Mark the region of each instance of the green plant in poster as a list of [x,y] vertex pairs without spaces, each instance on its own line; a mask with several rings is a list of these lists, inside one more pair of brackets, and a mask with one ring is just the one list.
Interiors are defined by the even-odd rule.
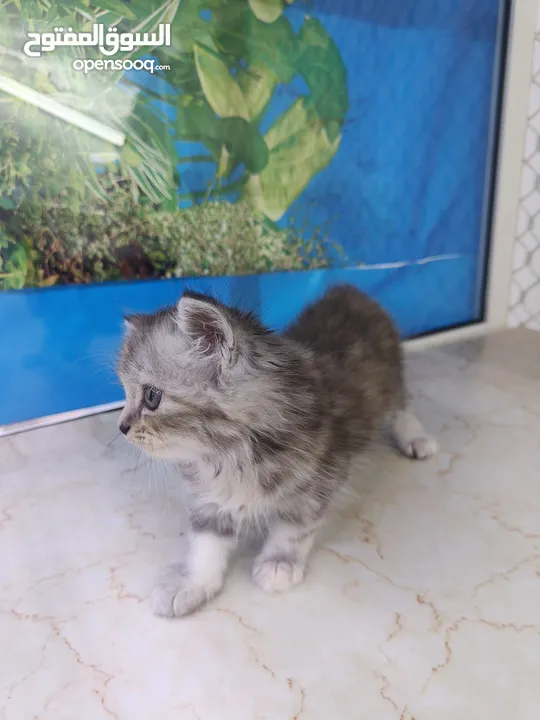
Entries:
[[[275,225],[316,175],[328,165],[338,149],[348,104],[346,71],[336,46],[319,20],[307,16],[297,33],[283,12],[295,0],[99,0],[97,4],[86,0],[0,0],[0,73],[124,132],[127,141],[121,150],[0,91],[0,285],[3,289],[124,277],[165,276],[186,271],[174,249],[174,231],[180,237],[186,211],[177,210],[179,198],[208,206],[208,217],[215,217],[214,199],[231,197],[242,220],[245,262],[239,263],[240,245],[234,250],[234,260],[226,263],[187,251],[192,241],[176,244],[200,265],[187,264],[196,275],[327,266],[330,262],[330,246],[319,228],[302,239],[290,229],[280,229]],[[149,78],[138,73],[108,72],[85,74],[72,70],[73,58],[95,58],[98,51],[91,48],[59,48],[35,63],[21,53],[26,31],[45,31],[59,25],[87,32],[94,22],[117,26],[120,31],[150,31],[163,21],[171,24],[172,46],[134,50],[128,57],[133,60],[150,51],[159,63],[170,68]],[[104,213],[114,219],[112,232],[104,232],[100,246],[104,261],[89,264],[73,244],[73,238],[88,234]],[[280,86],[288,85],[299,75],[307,88],[264,133],[269,104]],[[120,261],[117,229],[126,248],[130,226],[137,237],[141,212],[146,221],[155,212],[160,222],[141,235],[149,249],[142,262],[136,253]],[[208,187],[194,189],[186,183],[184,169],[197,163],[214,164],[214,178]],[[208,153],[186,158],[179,151],[183,141],[202,143]],[[159,249],[159,228],[167,227],[167,244]],[[60,220],[67,216],[76,229],[70,234]],[[247,223],[246,212],[251,206],[252,218]],[[204,215],[191,215],[202,224]],[[87,243],[83,252],[93,254]]]
[[[297,34],[283,13],[286,2],[270,0],[183,0],[173,23],[173,42],[171,48],[158,48],[156,52],[162,62],[177,62],[171,78],[173,86],[182,92],[177,100],[176,138],[180,140],[198,141],[204,144],[217,164],[216,188],[222,193],[231,188],[226,182],[240,165],[243,175],[232,184],[271,220],[279,220],[318,172],[327,166],[337,151],[348,106],[347,75],[337,46],[318,19],[306,17]],[[264,134],[260,130],[267,110],[278,85],[288,85],[299,74],[310,92],[295,101]]]
[[328,267],[328,240],[322,233],[312,233],[308,240],[292,230],[271,227],[262,214],[256,211],[245,200],[235,203],[210,201],[173,213],[145,203],[134,204],[131,194],[117,184],[117,179],[106,176],[109,181],[107,202],[95,204],[85,212],[75,213],[63,205],[41,206],[31,218],[22,213],[12,214],[6,222],[0,221],[0,251],[7,237],[17,238],[5,267],[0,269],[0,276],[4,289],[72,283],[86,283],[107,280],[204,275],[225,275]]

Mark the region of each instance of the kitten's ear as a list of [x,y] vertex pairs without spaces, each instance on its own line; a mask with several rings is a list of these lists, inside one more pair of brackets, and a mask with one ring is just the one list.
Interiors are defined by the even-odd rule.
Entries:
[[137,329],[141,329],[143,325],[144,321],[144,316],[141,314],[123,314],[124,325],[124,329],[126,333],[130,332]]
[[204,357],[220,356],[228,363],[232,362],[235,354],[235,339],[233,329],[225,311],[216,303],[203,297],[195,297],[191,295],[184,295],[179,301],[177,307],[177,323],[181,330],[189,337],[197,351]]

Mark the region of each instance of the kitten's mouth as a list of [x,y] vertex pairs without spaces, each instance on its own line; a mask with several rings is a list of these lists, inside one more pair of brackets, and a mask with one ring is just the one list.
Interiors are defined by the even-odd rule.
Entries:
[[145,450],[150,453],[154,449],[154,445],[153,441],[144,435],[138,433],[130,434],[126,437],[131,443]]
[[156,443],[156,439],[144,435],[136,434],[132,437],[128,437],[128,439],[132,444],[141,449],[148,455],[154,457],[166,457],[166,447],[161,443]]

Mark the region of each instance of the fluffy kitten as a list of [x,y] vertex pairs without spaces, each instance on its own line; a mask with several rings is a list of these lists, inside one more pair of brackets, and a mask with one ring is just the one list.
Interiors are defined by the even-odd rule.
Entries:
[[346,479],[351,457],[367,448],[388,420],[399,448],[409,457],[424,458],[436,452],[436,445],[405,406],[400,341],[395,327],[381,307],[353,287],[343,286],[332,288],[322,299],[306,309],[286,332],[278,335],[265,328],[255,316],[224,305],[207,296],[186,292],[176,306],[150,315],[130,315],[118,370],[128,398],[118,426],[128,439],[153,455],[175,461],[181,470],[189,499],[191,534],[186,561],[170,568],[152,593],[154,613],[165,616],[182,616],[195,610],[222,590],[229,558],[241,529],[252,524],[265,528],[266,540],[253,565],[253,579],[265,592],[283,591],[302,581],[315,534],[335,493]]

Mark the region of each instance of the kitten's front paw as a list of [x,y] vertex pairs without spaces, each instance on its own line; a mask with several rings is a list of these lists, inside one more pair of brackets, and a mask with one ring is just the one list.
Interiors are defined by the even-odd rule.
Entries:
[[407,456],[413,459],[426,459],[435,455],[438,451],[438,444],[436,440],[429,436],[422,436],[412,439],[407,445],[404,451]]
[[152,592],[150,600],[153,613],[158,616],[170,618],[179,617],[192,613],[206,603],[211,594],[206,589],[199,585],[195,585],[191,583],[185,567],[182,563],[177,563],[166,568],[158,580]]
[[270,558],[262,560],[256,560],[253,569],[252,575],[254,582],[267,593],[282,592],[287,590],[302,582],[305,572],[305,568],[293,559],[281,558]]

